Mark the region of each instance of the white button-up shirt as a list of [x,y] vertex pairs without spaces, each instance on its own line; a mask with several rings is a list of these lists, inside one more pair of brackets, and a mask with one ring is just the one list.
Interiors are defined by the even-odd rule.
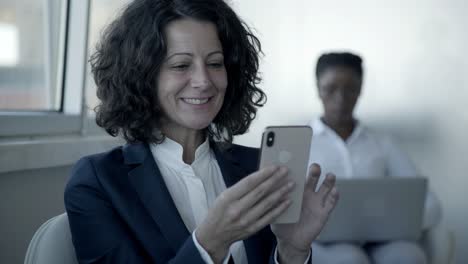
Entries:
[[[408,156],[392,141],[390,137],[374,133],[363,126],[358,122],[349,138],[345,141],[333,130],[325,124],[319,118],[309,123],[313,130],[313,135],[310,152],[309,164],[318,163],[321,167],[323,172],[320,183],[324,181],[324,176],[327,172],[331,172],[335,174],[337,178],[363,178],[386,177],[405,177],[418,176],[420,175]],[[426,200],[424,222],[423,226],[427,228],[436,224],[440,221],[441,215],[441,210],[439,201],[432,192],[428,192]]]
[[319,118],[311,123],[313,134],[309,162],[311,163],[315,162],[319,164],[324,172],[333,172],[339,178],[367,178],[388,176],[393,177],[418,176],[417,170],[407,155],[396,146],[389,137],[384,136],[373,133],[358,123],[349,138],[345,141],[333,130],[325,124]]
[[[164,141],[160,144],[151,144],[150,149],[157,164],[165,183],[179,213],[186,227],[192,234],[192,238],[202,257],[206,263],[213,263],[209,255],[201,246],[194,235],[194,231],[207,215],[208,210],[213,204],[217,196],[226,189],[226,186],[220,169],[214,154],[209,147],[209,141],[207,140],[196,149],[194,161],[190,165],[183,162],[183,147],[176,142],[166,137]],[[247,258],[244,246],[242,241],[238,241],[231,246],[230,252],[236,264],[247,264]],[[230,259],[227,256],[225,263]]]

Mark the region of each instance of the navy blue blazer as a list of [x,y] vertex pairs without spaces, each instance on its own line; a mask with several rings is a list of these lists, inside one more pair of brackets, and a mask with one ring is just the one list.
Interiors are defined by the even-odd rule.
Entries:
[[[116,148],[105,153],[84,157],[74,166],[65,190],[65,205],[69,220],[73,242],[79,263],[204,263],[175,206],[153,157],[148,145],[143,143],[135,143]],[[231,186],[241,179],[257,169],[258,153],[257,149],[234,145],[226,149],[219,148],[215,143],[210,143],[221,170],[227,187]],[[268,226],[244,241],[249,263],[274,263],[272,257],[276,239]]]

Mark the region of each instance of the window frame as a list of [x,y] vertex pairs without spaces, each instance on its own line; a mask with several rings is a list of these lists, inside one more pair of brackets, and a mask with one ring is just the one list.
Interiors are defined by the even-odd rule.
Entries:
[[[49,85],[56,81],[57,93],[61,94],[60,111],[0,111],[0,139],[9,138],[29,136],[48,136],[68,134],[82,134],[82,132],[90,122],[86,120],[87,116],[86,105],[84,93],[86,76],[89,15],[90,0],[67,0],[63,2],[60,17],[61,24],[59,38],[59,49],[57,71],[58,72],[56,80],[49,80]],[[46,39],[46,43],[51,41]],[[50,28],[49,23],[46,27]],[[50,64],[46,66],[50,68]]]

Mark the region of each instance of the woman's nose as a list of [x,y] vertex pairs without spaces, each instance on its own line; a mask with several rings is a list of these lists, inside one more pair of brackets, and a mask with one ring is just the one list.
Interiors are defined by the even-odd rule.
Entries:
[[198,66],[200,67],[196,67],[193,72],[191,78],[191,83],[192,87],[197,88],[205,88],[209,86],[210,82],[209,75],[206,67],[202,66]]
[[333,98],[336,103],[340,104],[344,103],[346,97],[343,91],[343,90],[338,89],[333,95]]

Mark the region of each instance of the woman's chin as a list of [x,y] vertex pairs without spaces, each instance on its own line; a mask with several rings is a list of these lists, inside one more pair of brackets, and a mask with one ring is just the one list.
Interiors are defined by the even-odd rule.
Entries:
[[189,122],[186,123],[186,127],[195,130],[203,130],[209,127],[212,121],[213,120],[201,120],[197,121],[193,121]]

